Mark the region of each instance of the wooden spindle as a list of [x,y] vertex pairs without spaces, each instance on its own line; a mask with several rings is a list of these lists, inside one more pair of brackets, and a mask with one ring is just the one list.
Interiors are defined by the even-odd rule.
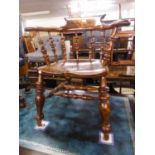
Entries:
[[73,48],[71,44],[70,47],[70,58],[73,59],[74,57],[73,52]]
[[102,63],[103,60],[104,50],[105,42],[104,44],[105,37],[104,39],[105,35],[104,31],[101,31],[101,39],[100,52],[100,60]]
[[80,99],[87,100],[91,100],[99,98],[98,97],[87,95],[79,95],[75,94],[61,93],[54,93],[54,96],[59,96],[69,98]]
[[89,36],[89,58],[90,62],[91,60],[94,56],[94,44],[93,31],[90,31]]
[[62,86],[67,90],[83,90],[84,91],[93,92],[98,90],[98,88],[91,86],[86,86],[72,85],[68,85],[70,84]]
[[113,37],[116,35],[117,31],[117,27],[115,27],[112,31],[112,33],[108,42],[107,41],[106,51],[109,55],[108,54],[109,58],[109,64],[111,62],[112,64],[113,60],[113,52],[112,52],[114,45],[113,41]]
[[51,32],[48,32],[49,38],[49,43],[51,48],[54,55],[55,62],[58,62],[57,52],[56,51],[56,47],[54,43],[54,41],[50,33]]
[[75,49],[76,54],[76,58],[78,62],[79,60],[79,40],[77,32],[75,35],[75,39],[73,44]]
[[103,45],[101,45],[100,50],[100,60],[102,63],[103,59],[103,55],[104,49]]
[[40,36],[39,32],[37,32],[38,36],[37,34],[38,38],[38,42],[40,46],[42,54],[43,54],[43,57],[46,64],[48,67],[50,65],[50,61],[49,56],[47,53],[47,51],[45,47],[44,43]]
[[62,50],[63,58],[66,62],[67,59],[66,52],[65,42],[65,38],[63,34],[63,33],[60,34],[61,38],[61,46]]

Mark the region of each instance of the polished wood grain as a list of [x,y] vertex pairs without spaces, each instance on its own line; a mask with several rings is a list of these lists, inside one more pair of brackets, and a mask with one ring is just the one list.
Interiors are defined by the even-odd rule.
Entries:
[[104,134],[104,139],[107,140],[109,139],[109,133],[111,130],[110,123],[109,118],[110,120],[110,110],[109,97],[110,99],[108,92],[107,83],[105,78],[103,77],[101,77],[101,79],[99,91],[99,101],[100,99],[99,109],[101,113],[102,119],[102,126],[101,128]]
[[43,73],[44,74],[51,74],[51,73],[55,74],[59,74],[66,77],[73,77],[84,78],[104,76],[106,75],[108,71],[108,67],[103,65],[101,61],[97,59],[92,59],[92,61],[90,61],[87,59],[81,59],[78,61],[74,59],[71,59],[67,61],[63,60],[60,60],[56,63],[52,63],[48,66],[43,66],[39,68]]
[[42,122],[41,124],[43,118],[44,118],[43,110],[44,100],[45,98],[43,92],[43,80],[42,73],[43,72],[39,71],[38,81],[36,83],[36,95],[35,100],[37,113],[36,117],[37,123],[38,126],[42,126]]
[[[111,65],[135,65],[135,61],[133,57],[135,50],[135,31],[133,30],[128,30],[124,31],[120,30],[122,31],[118,31],[110,38],[112,38],[113,46],[112,45],[111,60]],[[119,58],[120,53],[122,56],[123,54],[125,58]],[[115,57],[118,57],[114,59],[114,55],[115,53]],[[126,55],[128,56],[125,56]]]
[[[36,84],[36,104],[37,114],[36,118],[38,127],[43,125],[41,123],[44,116],[43,111],[43,107],[45,98],[43,94],[43,79],[45,75],[53,76],[58,75],[65,78],[65,82],[61,83],[56,88],[52,89],[48,96],[48,97],[55,96],[59,96],[63,97],[88,100],[97,98],[95,96],[89,95],[77,94],[75,90],[91,91],[89,92],[96,91],[98,92],[97,100],[98,98],[100,102],[99,108],[101,113],[102,121],[101,129],[104,134],[104,139],[107,140],[109,139],[109,132],[111,131],[109,119],[110,119],[110,110],[109,97],[106,79],[108,72],[108,65],[112,48],[112,41],[110,38],[107,42],[105,38],[104,33],[100,33],[102,38],[103,38],[103,42],[99,45],[100,53],[101,54],[100,59],[94,59],[95,42],[94,41],[95,39],[93,35],[93,31],[105,31],[110,29],[114,29],[112,36],[115,34],[117,27],[124,25],[128,25],[130,21],[124,20],[113,21],[111,24],[106,24],[97,26],[89,27],[69,28],[65,27],[57,28],[27,28],[26,30],[32,31],[36,31],[38,34],[38,38],[41,49],[46,65],[38,68],[38,80]],[[58,60],[56,57],[56,50],[53,41],[51,33],[49,37],[51,47],[54,53],[55,61],[54,63],[50,63],[48,54],[42,39],[39,34],[40,31],[47,32],[47,33],[58,32],[61,38],[62,60]],[[79,59],[79,53],[80,47],[78,33],[82,33],[87,30],[89,34],[89,39],[87,40],[89,44],[89,59]],[[74,37],[74,41],[72,45],[71,44],[71,49],[75,49],[75,58],[71,59],[67,59],[66,52],[65,42],[65,38],[64,33],[75,33]],[[83,85],[84,86],[73,85],[71,78],[83,79],[90,78],[94,78],[100,81],[97,89],[89,86]],[[64,92],[59,90],[67,90]]]
[[93,31],[89,31],[89,60],[91,61],[92,58],[94,58],[94,44]]
[[55,45],[52,37],[50,33],[51,32],[48,32],[49,40],[49,41],[52,51],[54,55],[55,62],[59,61],[58,60],[58,58]]
[[41,51],[43,55],[44,60],[47,66],[51,65],[50,64],[50,62],[49,55],[47,53],[47,51],[45,47],[44,43],[39,33],[40,32],[37,32],[38,36],[37,34],[39,44],[41,49]]
[[69,98],[80,99],[87,100],[91,100],[99,98],[97,97],[96,97],[88,95],[81,95],[75,94],[71,93],[73,94],[65,93],[54,93],[54,96],[59,96]]
[[65,40],[64,34],[62,33],[60,33],[61,39],[61,46],[63,58],[63,60],[67,61],[66,60],[67,58],[66,53]]
[[75,33],[75,36],[73,42],[73,46],[75,50],[76,56],[77,61],[79,61],[79,38],[77,33]]
[[26,52],[29,53],[36,51],[35,50],[35,45],[33,44],[31,35],[27,35],[29,36],[23,36],[22,39],[24,42],[24,44],[26,48]]

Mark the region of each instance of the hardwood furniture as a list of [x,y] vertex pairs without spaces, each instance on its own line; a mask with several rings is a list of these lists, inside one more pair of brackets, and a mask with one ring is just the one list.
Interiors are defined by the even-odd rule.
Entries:
[[[110,93],[115,94],[115,93],[119,93],[122,94],[122,87],[125,88],[133,88],[134,90],[135,86],[135,79],[134,66],[130,66],[122,65],[123,66],[116,65],[118,66],[114,65],[113,66],[109,66],[109,72],[106,78],[107,78],[108,84],[110,88]],[[115,87],[119,87],[119,92],[116,92],[114,88]],[[132,72],[130,71],[132,68]]]
[[[119,20],[107,25],[101,26],[88,27],[76,28],[66,28],[68,27],[58,28],[28,28],[25,30],[30,31],[34,31],[38,33],[38,38],[41,49],[46,65],[38,68],[38,79],[36,83],[36,98],[35,98],[37,113],[36,118],[38,126],[43,126],[42,121],[44,117],[43,108],[45,99],[44,94],[43,80],[45,76],[52,76],[63,77],[66,81],[62,82],[49,93],[48,97],[54,96],[58,96],[70,98],[78,98],[86,100],[99,99],[99,109],[101,113],[102,121],[101,129],[104,134],[104,140],[109,140],[109,133],[111,132],[110,119],[110,109],[108,89],[107,85],[106,76],[108,73],[108,63],[110,60],[110,54],[112,46],[112,42],[109,38],[109,41],[105,43],[100,44],[100,59],[94,59],[94,51],[95,53],[93,33],[95,31],[99,31],[103,40],[104,40],[104,36],[102,32],[110,29],[114,29],[117,27],[124,25],[129,24],[129,21]],[[89,55],[88,59],[80,59],[79,54],[79,38],[77,34],[83,31],[89,31]],[[39,35],[40,30],[41,31],[47,32],[49,36],[49,42],[51,46],[55,60],[55,63],[50,63],[49,57],[43,41]],[[66,50],[64,33],[73,31],[75,35],[73,44],[70,48],[70,54],[69,58],[67,57]],[[93,78],[99,80],[99,85],[95,87],[91,86],[81,85],[73,83],[73,79],[85,79],[87,78]],[[57,51],[52,36],[53,31],[60,34],[61,38],[62,60],[58,60],[57,55]],[[90,92],[88,95],[79,94],[77,90]],[[92,95],[94,92],[98,92],[96,96]],[[73,57],[73,51],[76,54]],[[75,50],[72,49],[73,45]]]
[[135,34],[134,30],[127,30],[123,31],[121,30],[117,30],[117,32],[115,34],[112,39],[113,41],[113,46],[111,56],[111,65],[134,65],[135,63],[134,57],[135,51]]
[[[130,68],[134,69],[135,63],[135,57],[134,59],[135,53],[135,39],[134,24],[133,25],[126,27],[124,31],[123,28],[123,27],[117,29],[116,32],[112,38],[112,45],[113,43],[111,54],[111,61],[109,69],[109,73],[107,77],[107,79],[111,86],[110,88],[112,88],[109,90],[114,90],[113,86],[114,88],[115,83],[119,83],[120,91],[120,93],[122,93],[121,90],[122,87],[129,87],[134,88],[135,84],[135,75],[132,73],[130,73],[128,72]],[[128,19],[131,21],[134,23],[134,20],[135,19]],[[113,93],[113,91],[110,92]]]
[[[54,61],[54,56],[53,54],[51,45],[49,43],[49,38],[48,34],[44,31],[40,32],[39,34],[35,32],[30,31],[28,36],[29,36],[28,38],[30,38],[29,42],[29,46],[26,47],[35,47],[32,49],[33,48],[29,48],[29,50],[27,51],[29,51],[26,55],[26,56],[28,59],[29,68],[33,70],[34,70],[38,67],[44,65],[45,65],[44,59],[41,51],[41,48],[38,41],[37,37],[39,37],[36,35],[40,35],[40,37],[41,37],[45,47],[49,56],[49,58],[50,62],[54,62],[55,60]],[[61,48],[59,43],[60,37],[61,36],[55,35],[53,38],[53,39],[55,43],[56,50],[58,51],[57,55],[58,59],[60,59],[62,55],[62,54],[58,52],[62,51],[59,49]],[[28,39],[27,40],[27,45],[28,43]]]
[[33,42],[33,35],[31,34],[32,35],[27,35],[23,36],[24,43],[26,48],[26,52],[29,53],[30,53],[34,52],[36,47],[35,46]]

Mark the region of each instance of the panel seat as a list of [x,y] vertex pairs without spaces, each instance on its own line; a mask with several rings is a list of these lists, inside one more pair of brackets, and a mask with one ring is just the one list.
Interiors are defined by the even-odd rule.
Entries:
[[108,68],[102,64],[100,60],[96,59],[92,59],[90,62],[88,59],[82,59],[78,61],[74,59],[71,59],[67,61],[61,60],[60,60],[56,63],[51,63],[50,66],[45,66],[39,67],[39,71],[40,69],[43,73],[48,74],[54,73],[57,74],[61,74],[65,76],[69,76],[73,77],[73,76],[81,78],[96,77],[101,76],[105,76],[107,74],[108,70]]
[[[38,79],[36,83],[36,95],[35,100],[37,113],[36,118],[37,124],[39,128],[43,126],[42,121],[44,117],[43,108],[45,99],[44,92],[44,87],[43,80],[46,76],[44,75],[53,76],[58,75],[63,76],[65,81],[63,81],[60,83],[49,92],[48,97],[57,96],[65,97],[69,98],[82,99],[86,100],[95,99],[93,95],[84,95],[83,93],[77,94],[77,90],[82,90],[88,92],[98,92],[99,108],[100,113],[102,118],[101,131],[103,135],[101,139],[105,140],[107,142],[110,138],[111,133],[110,116],[110,103],[106,77],[108,73],[108,66],[110,62],[110,56],[113,44],[112,39],[111,39],[115,34],[118,29],[116,28],[130,23],[125,20],[119,20],[110,24],[106,24],[97,26],[89,27],[83,28],[85,27],[73,28],[61,27],[60,29],[40,28],[35,28],[27,29],[36,32],[40,49],[43,55],[44,60],[46,65],[44,66],[38,67]],[[88,58],[80,59],[79,53],[81,48],[80,40],[78,35],[80,32],[85,39],[85,45],[88,45]],[[86,78],[94,78],[98,80],[98,82],[96,87],[91,86],[84,82],[78,85],[72,81],[76,77],[78,80]],[[47,41],[40,35],[42,31],[47,33],[49,38],[48,41],[53,52],[55,62],[53,63],[50,62],[50,58],[48,50]],[[97,47],[100,55],[100,59],[95,59],[95,53],[96,51],[95,42],[99,40],[100,42]],[[111,34],[108,39],[105,35],[107,30],[112,30]],[[54,41],[54,34],[56,30],[59,40]],[[62,60],[58,60],[59,50],[61,48]],[[72,33],[70,32],[74,33],[70,36],[68,36],[67,33]],[[93,31],[99,31],[97,33]],[[59,48],[56,46],[59,45]]]

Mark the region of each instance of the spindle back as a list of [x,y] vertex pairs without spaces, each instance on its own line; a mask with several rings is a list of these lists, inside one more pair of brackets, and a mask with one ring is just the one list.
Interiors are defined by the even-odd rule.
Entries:
[[[78,55],[80,55],[83,50],[83,49],[87,49],[88,53],[88,57],[89,61],[92,61],[92,59],[96,59],[95,55],[98,52],[100,56],[99,57],[100,61],[102,61],[104,65],[108,65],[110,62],[110,56],[112,48],[112,41],[111,39],[115,34],[119,26],[123,26],[129,24],[129,22],[124,20],[121,21],[119,20],[110,24],[91,27],[79,28],[69,28],[65,27],[61,28],[46,28],[42,27],[32,28],[26,28],[26,31],[32,31],[36,32],[37,36],[38,44],[39,42],[40,49],[43,55],[46,65],[50,64],[49,52],[52,52],[53,54],[54,59],[53,59],[57,64],[58,60],[58,54],[61,54],[63,59],[67,61],[70,59],[75,59],[78,61],[77,62],[82,58]],[[80,41],[79,36],[78,34],[82,34],[82,39],[84,43],[87,47],[80,47],[81,45]],[[45,32],[47,34],[46,37],[47,40],[44,40],[42,36],[40,34],[41,32]],[[67,35],[71,36],[69,40],[68,39]],[[55,37],[57,37],[57,41],[56,42]],[[48,48],[50,47],[51,49]]]

